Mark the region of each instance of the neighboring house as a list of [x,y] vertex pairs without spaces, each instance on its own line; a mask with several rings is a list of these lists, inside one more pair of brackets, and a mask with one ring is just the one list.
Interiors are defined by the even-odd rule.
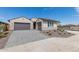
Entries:
[[79,32],[79,25],[74,25],[71,24],[67,25],[63,25],[63,28],[67,30],[78,30]]
[[41,18],[33,18],[30,20],[24,17],[18,17],[20,18],[16,18],[9,20],[10,28],[8,29],[13,30],[28,30],[32,29],[41,30],[50,30],[57,29],[57,26],[61,23],[59,21],[47,19]]
[[0,32],[7,31],[9,30],[9,24],[4,22],[1,22],[0,20]]

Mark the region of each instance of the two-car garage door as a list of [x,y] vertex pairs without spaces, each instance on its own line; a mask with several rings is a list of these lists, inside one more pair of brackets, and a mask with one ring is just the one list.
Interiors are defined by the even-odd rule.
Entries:
[[15,22],[14,25],[14,30],[29,30],[30,28],[30,23],[21,23]]

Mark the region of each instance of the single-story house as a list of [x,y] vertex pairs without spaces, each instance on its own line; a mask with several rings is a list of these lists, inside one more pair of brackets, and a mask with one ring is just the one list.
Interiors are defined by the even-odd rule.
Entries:
[[48,19],[42,18],[32,18],[31,20],[33,23],[33,29],[42,30],[50,30],[57,29],[57,28],[60,24],[60,22],[55,20]]
[[9,24],[5,22],[0,21],[0,32],[7,31],[9,30]]
[[79,31],[79,25],[76,25],[71,24],[67,25],[63,25],[62,27],[67,30],[72,30]]
[[13,30],[28,30],[32,29],[41,30],[50,30],[57,29],[57,26],[59,26],[60,22],[55,20],[48,19],[42,18],[34,18],[30,19],[23,17],[18,17],[20,18],[16,18],[9,20],[10,28],[8,29]]
[[8,20],[10,25],[9,29],[12,30],[28,30],[32,29],[33,25],[32,26],[32,21],[27,18],[23,17],[17,17],[19,18],[15,18]]

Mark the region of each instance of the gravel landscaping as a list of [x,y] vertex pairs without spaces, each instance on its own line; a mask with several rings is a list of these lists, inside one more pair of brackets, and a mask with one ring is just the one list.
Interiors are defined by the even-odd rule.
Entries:
[[0,33],[0,49],[4,48],[6,44],[11,33],[12,32],[6,31],[8,32],[4,32]]
[[65,31],[53,30],[46,30],[48,31],[44,31],[40,32],[47,36],[52,37],[60,37],[67,38],[73,36],[75,34]]

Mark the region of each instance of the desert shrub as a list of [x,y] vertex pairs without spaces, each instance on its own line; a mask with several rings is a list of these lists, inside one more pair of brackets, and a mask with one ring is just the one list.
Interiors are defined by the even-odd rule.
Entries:
[[70,34],[72,33],[67,33]]
[[55,32],[56,32],[56,30],[52,30]]
[[52,36],[52,31],[50,29],[48,32],[49,37],[51,34]]
[[60,28],[59,26],[57,30],[63,32],[64,32],[64,28],[60,26]]
[[47,33],[49,32],[44,32]]
[[53,34],[51,33],[50,31],[48,34],[49,36]]
[[64,28],[61,26],[59,26],[57,30],[57,31],[59,35],[63,35],[65,31],[64,32]]

